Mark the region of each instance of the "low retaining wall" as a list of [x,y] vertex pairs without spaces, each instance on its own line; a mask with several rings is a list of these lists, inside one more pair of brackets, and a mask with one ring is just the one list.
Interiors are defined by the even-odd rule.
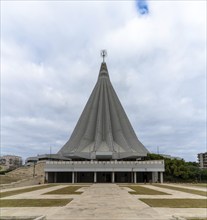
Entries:
[[27,217],[29,216],[2,216],[1,219],[4,220],[46,220],[46,216],[39,216],[37,217],[33,216],[29,217],[31,216]]
[[44,182],[44,177],[42,176],[37,176],[35,177],[33,179],[33,177],[26,179],[25,179],[15,182],[8,184],[2,184],[0,185],[0,189],[5,189],[19,187],[34,185],[43,184]]

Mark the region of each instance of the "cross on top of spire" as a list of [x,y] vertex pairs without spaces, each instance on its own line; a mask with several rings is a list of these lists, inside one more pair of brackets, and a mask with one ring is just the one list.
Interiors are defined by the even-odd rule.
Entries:
[[107,55],[107,51],[105,50],[101,50],[101,57],[103,57],[103,62],[105,62],[105,58]]

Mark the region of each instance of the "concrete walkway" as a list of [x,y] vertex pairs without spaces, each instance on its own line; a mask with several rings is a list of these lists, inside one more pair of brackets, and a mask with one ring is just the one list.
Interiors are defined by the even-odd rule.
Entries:
[[185,184],[187,185],[179,184],[168,184],[170,183],[166,184],[163,183],[162,185],[165,185],[175,187],[181,188],[188,189],[198,190],[207,192],[207,185],[206,183],[206,187],[201,187],[200,185],[200,187],[196,185],[193,185],[195,186],[188,184],[190,185]]
[[3,199],[46,199],[50,198],[53,199],[57,198],[61,199],[72,198],[72,202],[63,207],[38,207],[0,208],[0,216],[36,216],[45,215],[47,220],[113,220],[165,220],[180,219],[180,217],[207,217],[207,210],[203,208],[202,209],[188,208],[189,209],[181,208],[153,208],[140,201],[139,198],[167,198],[171,199],[176,198],[195,198],[193,199],[206,198],[200,196],[168,189],[161,188],[150,185],[144,185],[144,187],[153,189],[169,193],[170,195],[132,195],[127,192],[132,190],[127,187],[114,184],[94,184],[90,186],[84,186],[77,191],[83,191],[83,193],[79,195],[70,194],[72,195],[44,195],[44,193],[68,186],[66,185],[55,185],[51,187],[30,192],[2,198]]
[[[1,199],[50,199],[48,198],[55,199],[67,199],[68,197],[68,195],[57,195],[59,194],[43,195],[46,193],[51,191],[60,189],[69,186],[67,185],[57,185],[59,186],[55,186],[42,189],[34,190],[36,191],[27,192],[15,195],[4,197]],[[76,197],[78,195],[72,194],[74,195],[70,195],[70,198]],[[80,189],[82,190],[76,190],[79,191],[84,191],[84,187]]]
[[47,220],[61,220],[65,219],[72,220],[70,219],[85,220],[93,219],[102,220],[129,220],[141,219],[143,220],[152,219],[154,220],[169,219],[161,215],[153,209],[130,194],[125,190],[115,184],[94,184],[83,193],[80,197],[76,197],[73,201],[59,210],[47,215]]

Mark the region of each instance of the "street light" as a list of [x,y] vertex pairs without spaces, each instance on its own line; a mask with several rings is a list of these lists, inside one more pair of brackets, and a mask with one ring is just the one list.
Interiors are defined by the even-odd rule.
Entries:
[[33,179],[35,176],[35,160],[33,163]]

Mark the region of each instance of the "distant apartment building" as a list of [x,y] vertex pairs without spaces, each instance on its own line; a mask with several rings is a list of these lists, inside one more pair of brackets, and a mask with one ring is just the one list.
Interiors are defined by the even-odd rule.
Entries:
[[5,170],[12,170],[21,166],[22,166],[22,157],[21,157],[14,155],[4,155],[6,156],[1,156],[0,159],[0,166]]
[[199,153],[198,156],[198,160],[200,168],[207,168],[207,152],[203,153]]

